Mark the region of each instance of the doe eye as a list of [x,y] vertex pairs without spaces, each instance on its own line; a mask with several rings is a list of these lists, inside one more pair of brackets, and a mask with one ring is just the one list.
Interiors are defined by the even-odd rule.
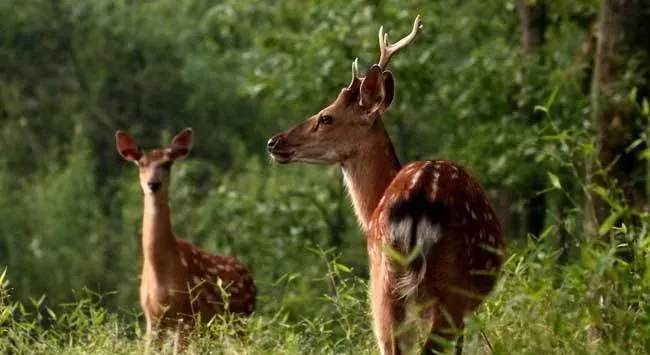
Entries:
[[318,122],[320,124],[332,124],[334,119],[333,118],[332,116],[328,115],[324,115],[319,117]]
[[171,166],[172,162],[170,161],[166,161],[168,162],[163,163],[160,165],[163,169],[168,170],[172,167]]

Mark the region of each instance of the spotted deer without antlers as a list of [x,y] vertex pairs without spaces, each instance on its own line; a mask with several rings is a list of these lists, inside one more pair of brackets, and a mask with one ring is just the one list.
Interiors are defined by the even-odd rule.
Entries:
[[456,346],[457,353],[462,353],[462,332],[465,316],[475,311],[495,285],[503,259],[504,249],[500,224],[493,208],[479,184],[459,165],[447,160],[416,161],[403,165],[399,162],[381,119],[393,100],[395,84],[392,73],[386,70],[392,56],[413,42],[421,26],[418,16],[409,35],[392,45],[381,29],[379,33],[380,60],[360,77],[355,59],[352,68],[352,81],[332,103],[302,123],[271,138],[268,142],[268,149],[273,160],[280,164],[296,162],[319,164],[337,164],[341,166],[356,215],[366,235],[370,272],[370,292],[373,327],[381,354],[403,354],[418,350],[439,351],[444,347],[441,339],[452,339],[460,334]]
[[146,351],[148,352],[151,341],[164,331],[170,331],[175,334],[174,353],[178,353],[184,348],[185,334],[198,319],[205,322],[210,321],[213,317],[229,312],[242,315],[249,315],[255,310],[256,290],[251,273],[245,265],[235,258],[230,256],[210,254],[184,240],[177,239],[172,231],[168,194],[171,167],[173,162],[188,155],[192,145],[192,129],[186,129],[174,137],[169,147],[149,150],[143,153],[139,151],[135,140],[122,131],[116,132],[116,142],[118,151],[123,158],[136,164],[139,170],[139,178],[144,197],[144,207],[142,237],[143,261],[140,290],[140,300],[146,319]]

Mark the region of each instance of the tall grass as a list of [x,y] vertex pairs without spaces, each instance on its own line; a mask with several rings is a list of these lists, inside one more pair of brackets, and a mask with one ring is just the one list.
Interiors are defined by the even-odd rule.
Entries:
[[[620,244],[593,243],[582,249],[576,262],[564,265],[559,263],[560,249],[533,237],[524,245],[513,245],[498,287],[476,314],[468,319],[465,350],[469,354],[491,353],[500,354],[643,354],[650,352],[648,310],[650,290],[646,277],[637,270],[645,264],[649,240],[645,234],[627,230],[627,235],[638,249],[634,259],[619,257]],[[244,335],[235,336],[231,322],[219,319],[197,329],[192,335],[190,351],[197,354],[371,354],[377,353],[370,327],[366,297],[367,287],[365,280],[355,275],[330,253],[322,252],[313,257],[329,270],[324,277],[313,281],[329,285],[330,291],[314,298],[308,291],[299,306],[321,309],[318,313],[306,312],[304,317],[297,316],[299,309],[288,310],[287,305],[270,298],[261,298],[262,310],[246,321]],[[142,351],[142,318],[139,312],[117,314],[102,307],[100,296],[86,291],[77,301],[62,306],[57,312],[41,307],[40,313],[31,305],[14,302],[10,297],[11,283],[3,273],[0,303],[0,349],[1,353],[35,354],[136,354]],[[287,291],[301,295],[299,284],[287,283]],[[51,318],[51,324],[44,326],[39,324],[44,316]],[[292,275],[284,275],[277,282],[286,281]],[[597,336],[590,335],[595,326],[599,329]]]

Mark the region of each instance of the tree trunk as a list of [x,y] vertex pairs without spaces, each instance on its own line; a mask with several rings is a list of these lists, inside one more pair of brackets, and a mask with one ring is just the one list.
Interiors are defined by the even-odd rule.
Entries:
[[529,55],[535,52],[543,43],[547,23],[545,7],[543,1],[516,0],[516,6],[522,30],[521,37],[521,50],[524,55]]
[[[631,206],[638,206],[644,198],[645,188],[645,164],[638,156],[638,152],[646,147],[640,146],[630,151],[626,151],[632,142],[637,139],[642,131],[638,110],[633,102],[628,99],[630,91],[636,86],[639,98],[648,96],[647,74],[648,60],[647,51],[650,45],[650,0],[601,0],[601,4],[598,22],[597,41],[592,88],[593,122],[598,153],[589,163],[588,175],[592,182],[612,191],[612,187],[620,189]],[[595,235],[601,223],[610,213],[608,204],[598,196],[593,193],[587,200],[585,222],[586,231],[591,235]],[[594,319],[593,324],[588,330],[588,352],[599,353],[598,347],[603,331],[598,325],[604,323],[602,314],[591,314]],[[610,286],[606,279],[593,281],[587,296],[590,302],[598,302],[603,293],[602,289]]]
[[[544,42],[544,36],[547,25],[546,11],[544,2],[540,0],[534,2],[527,0],[517,0],[516,5],[521,31],[521,52],[524,57],[532,57],[540,49]],[[523,215],[511,212],[504,224],[514,229],[516,225],[520,225],[518,233],[538,235],[541,233],[544,227],[544,220],[547,204],[545,195],[537,195],[536,193],[544,188],[545,175],[540,175],[535,177],[527,189],[533,196],[528,199],[524,206]],[[530,124],[534,123],[536,119],[531,106]],[[514,218],[520,219],[519,223],[515,223]]]
[[[592,89],[593,121],[598,152],[597,160],[590,164],[590,173],[595,183],[610,187],[610,182],[622,190],[629,203],[636,207],[645,197],[645,165],[637,155],[642,146],[626,153],[626,148],[639,136],[643,128],[639,124],[639,113],[635,106],[628,98],[633,88],[637,88],[638,98],[647,97],[648,93],[647,74],[648,60],[647,51],[650,46],[650,0],[602,0],[599,16],[599,24]],[[605,202],[597,196],[591,196],[587,206],[587,230],[593,233],[597,230],[600,224],[609,214],[609,209]],[[596,173],[603,167],[609,167],[606,180],[605,175]]]

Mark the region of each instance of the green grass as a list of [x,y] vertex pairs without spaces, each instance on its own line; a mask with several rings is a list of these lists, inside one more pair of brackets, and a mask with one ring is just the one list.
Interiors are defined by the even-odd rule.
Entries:
[[[468,319],[465,348],[467,354],[490,353],[489,347],[497,354],[649,354],[650,323],[648,317],[650,291],[645,274],[645,235],[639,232],[637,240],[630,239],[628,245],[635,245],[637,252],[632,256],[626,254],[626,262],[617,256],[623,244],[586,244],[579,249],[574,261],[561,265],[559,251],[550,243],[530,240],[526,247],[512,247],[501,282],[476,315]],[[329,274],[321,281],[334,285],[329,293],[300,305],[312,305],[320,310],[305,318],[296,317],[300,310],[287,310],[277,302],[260,294],[261,312],[246,322],[244,336],[233,336],[234,329],[228,321],[217,320],[196,330],[192,335],[190,351],[195,354],[376,354],[367,308],[366,281],[355,276],[344,266],[332,260]],[[58,307],[57,311],[48,311],[53,323],[47,328],[37,325],[42,317],[35,314],[33,306],[12,302],[9,295],[10,286],[4,276],[0,309],[0,352],[20,354],[137,354],[142,352],[143,327],[140,312],[111,312],[101,307],[101,297],[88,292],[77,301]],[[162,353],[172,351],[168,341]],[[635,233],[627,230],[625,236],[632,237]]]

